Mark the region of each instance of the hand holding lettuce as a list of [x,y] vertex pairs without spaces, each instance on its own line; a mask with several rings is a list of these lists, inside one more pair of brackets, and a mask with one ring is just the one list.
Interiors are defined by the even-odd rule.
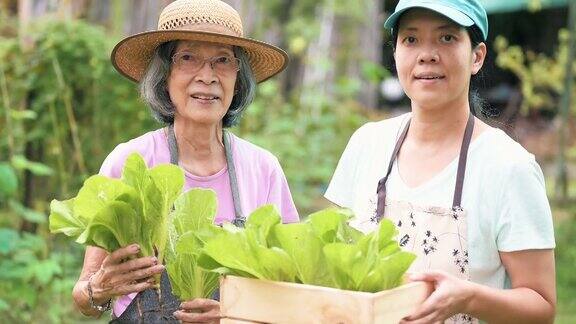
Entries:
[[[141,251],[138,257],[156,256],[160,264],[166,261],[174,293],[180,298],[185,300],[199,297],[208,298],[217,287],[217,274],[207,272],[199,268],[194,260],[206,237],[212,236],[220,228],[212,224],[216,209],[216,196],[211,190],[195,189],[182,194],[184,175],[179,167],[172,165],[160,165],[148,170],[142,157],[135,152],[126,159],[121,180],[95,175],[87,179],[76,197],[65,201],[51,201],[50,227],[51,233],[62,233],[75,239],[77,243],[99,247],[111,252],[134,243],[138,243]],[[161,282],[159,276],[155,282]]]

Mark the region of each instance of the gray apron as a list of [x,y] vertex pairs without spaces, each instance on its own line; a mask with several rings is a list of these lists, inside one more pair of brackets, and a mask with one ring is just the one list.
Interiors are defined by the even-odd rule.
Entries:
[[[386,175],[379,181],[375,196],[371,199],[373,202],[372,217],[359,225],[363,231],[369,231],[376,228],[381,218],[386,218],[395,223],[398,229],[399,245],[405,250],[416,254],[417,258],[408,271],[415,272],[430,270],[442,270],[458,278],[465,280],[470,280],[467,237],[467,213],[461,206],[462,195],[468,149],[470,144],[474,127],[474,117],[470,113],[462,142],[459,158],[452,208],[416,205],[406,201],[398,201],[386,199],[386,183],[398,154],[407,134],[410,123],[409,120],[397,142],[389,163]],[[477,320],[466,314],[457,314],[445,321],[445,323],[477,323]]]
[[[137,294],[136,296],[121,315],[117,318],[113,317],[110,323],[118,324],[123,323],[180,323],[172,314],[178,309],[181,302],[172,294],[171,287],[166,269],[161,275],[160,289],[148,289]],[[223,140],[232,194],[235,213],[233,224],[239,227],[244,227],[245,222],[245,218],[242,213],[237,180],[230,143],[230,138],[231,134],[224,130],[223,133]],[[174,132],[173,125],[168,125],[167,130],[171,164],[178,165],[178,151],[176,139]],[[212,298],[219,301],[219,292],[216,291]]]

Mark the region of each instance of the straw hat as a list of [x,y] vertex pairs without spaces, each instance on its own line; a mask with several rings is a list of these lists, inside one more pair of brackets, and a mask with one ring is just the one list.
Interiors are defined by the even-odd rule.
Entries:
[[137,34],[121,40],[112,51],[111,58],[113,65],[121,74],[134,81],[139,82],[146,70],[156,47],[166,42],[176,40],[186,40],[212,42],[242,47],[247,53],[251,67],[257,82],[262,82],[283,70],[288,62],[288,56],[282,49],[266,43],[244,37],[242,24],[239,14],[229,5],[219,0],[177,0],[165,7],[160,15],[157,30]]

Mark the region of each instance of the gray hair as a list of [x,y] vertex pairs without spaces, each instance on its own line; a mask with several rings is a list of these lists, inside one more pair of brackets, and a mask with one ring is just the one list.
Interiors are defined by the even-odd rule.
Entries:
[[[140,94],[143,100],[148,104],[155,119],[164,124],[173,124],[174,120],[175,107],[171,101],[168,91],[168,80],[172,62],[172,58],[179,41],[170,41],[157,47],[145,73],[140,83]],[[235,126],[241,118],[242,114],[254,99],[256,88],[256,81],[248,60],[248,56],[243,48],[234,45],[233,51],[235,55],[240,61],[240,69],[238,73],[235,88],[235,92],[230,107],[222,120],[224,128]]]

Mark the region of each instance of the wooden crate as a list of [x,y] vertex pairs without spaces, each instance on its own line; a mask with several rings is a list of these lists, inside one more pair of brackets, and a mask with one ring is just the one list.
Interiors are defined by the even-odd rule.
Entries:
[[431,285],[423,282],[417,282],[406,284],[394,289],[375,293],[357,292],[317,286],[243,278],[234,276],[226,276],[221,279],[220,292],[220,305],[223,318],[221,324],[274,323],[337,323],[342,324],[397,323],[404,317],[412,313],[432,291]]

